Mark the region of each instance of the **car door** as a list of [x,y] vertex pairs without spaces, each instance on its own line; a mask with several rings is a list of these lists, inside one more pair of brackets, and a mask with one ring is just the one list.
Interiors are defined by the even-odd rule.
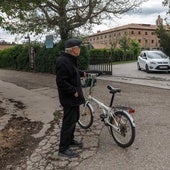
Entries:
[[144,52],[141,53],[140,62],[140,67],[143,69],[145,69],[146,61],[146,53]]

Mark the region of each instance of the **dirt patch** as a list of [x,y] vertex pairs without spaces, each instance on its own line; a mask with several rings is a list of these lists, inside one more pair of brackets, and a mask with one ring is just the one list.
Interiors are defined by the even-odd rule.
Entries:
[[6,114],[6,110],[4,108],[0,108],[0,117]]
[[19,110],[19,112],[24,110],[25,108],[26,110],[26,106],[20,101],[18,101],[13,99],[9,99],[3,98],[1,95],[0,98],[0,117],[1,117],[7,114],[10,115],[13,113],[17,113]]
[[10,102],[14,104],[14,108],[15,107],[18,109],[22,110],[26,108],[26,107],[21,101],[17,101],[13,99],[8,99]]
[[5,166],[8,165],[15,164],[19,161],[25,156],[26,156],[30,155],[33,150],[37,145],[39,143],[40,139],[36,139],[30,135],[39,132],[42,127],[42,123],[40,122],[33,122],[26,118],[21,117],[17,117],[13,116],[8,122],[8,123],[3,130],[0,131],[0,167],[5,169]]
[[11,99],[2,99],[0,102],[0,117],[7,115],[11,116],[10,117],[6,124],[0,132],[0,169],[3,170],[8,169],[5,167],[10,165],[10,166],[14,167],[22,162],[23,162],[25,157],[31,155],[32,151],[35,149],[39,142],[40,142],[41,138],[35,138],[31,135],[38,133],[42,128],[43,124],[44,123],[36,121],[32,121],[25,117],[21,117],[16,114],[11,114],[8,109],[9,107],[14,109],[17,114],[16,110],[22,111],[26,108],[24,104],[20,101],[18,101]]

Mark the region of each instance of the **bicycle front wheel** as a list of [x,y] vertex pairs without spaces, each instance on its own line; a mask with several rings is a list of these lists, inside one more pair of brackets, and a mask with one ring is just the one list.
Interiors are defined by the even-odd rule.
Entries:
[[85,129],[90,128],[93,122],[93,110],[91,105],[89,104],[91,103],[85,103],[87,104],[80,105],[80,115],[78,123],[79,124],[81,128]]
[[[132,123],[131,119],[122,111],[119,111],[114,113],[115,114],[115,118],[112,117],[110,120],[110,123],[116,126],[119,130],[119,131],[114,128],[115,127],[110,126],[110,130],[113,138],[117,144],[121,147],[126,148],[124,147],[129,147],[134,142],[135,136],[135,128]],[[115,122],[115,120],[117,122],[117,126]]]

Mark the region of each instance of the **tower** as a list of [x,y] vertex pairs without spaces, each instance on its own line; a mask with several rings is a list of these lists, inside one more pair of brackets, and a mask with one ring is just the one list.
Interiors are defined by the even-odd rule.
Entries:
[[159,26],[163,25],[163,20],[160,16],[159,14],[158,17],[156,21],[156,25]]

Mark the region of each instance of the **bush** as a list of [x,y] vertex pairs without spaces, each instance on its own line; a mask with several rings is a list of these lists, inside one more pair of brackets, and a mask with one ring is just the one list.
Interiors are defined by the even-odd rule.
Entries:
[[[33,69],[29,66],[29,56],[28,45],[15,45],[17,46],[1,51],[0,52],[0,68],[5,68],[21,70],[30,71]],[[44,46],[43,47],[37,44],[30,45],[34,48],[35,53],[34,64],[34,71],[41,72],[43,72],[55,74],[55,70],[56,60],[59,55],[60,55],[61,49],[60,51],[61,47],[63,50],[63,43],[59,43],[54,45],[54,48],[48,49]],[[78,60],[78,64],[80,69],[87,69],[88,65],[88,52],[86,48],[87,47],[82,47],[81,55],[79,56]]]
[[[29,66],[29,55],[28,46],[24,46],[20,45],[21,46],[16,46],[16,50],[15,48],[16,51],[13,51],[14,56],[15,54],[15,59],[14,64],[16,69],[19,70],[23,70],[27,71],[31,69]],[[18,53],[17,51],[18,48]]]
[[83,70],[87,70],[89,63],[89,53],[86,47],[82,46],[84,47],[81,47],[81,52],[79,57],[78,58],[78,65],[79,69]]
[[107,61],[111,59],[111,54],[110,50],[102,49],[93,49],[89,51],[89,56],[90,62],[91,64],[104,63],[109,62]]
[[37,52],[36,55],[35,59],[35,63],[36,71],[41,72],[53,73],[54,75],[55,71],[55,67],[56,61],[57,56],[59,56],[59,50],[57,45],[55,45],[54,48],[48,49],[47,50],[45,46],[40,48]]
[[90,49],[89,55],[90,53],[89,59],[90,57],[90,62],[91,64],[104,63],[115,61],[121,61],[123,58],[123,51],[120,49],[116,49],[113,51],[112,51],[109,49],[105,50],[107,49],[92,49],[91,51]]
[[3,68],[19,69],[23,69],[27,70],[28,68],[28,47],[26,47],[21,45],[17,45],[8,49],[6,49],[2,51],[0,51],[0,67]]

